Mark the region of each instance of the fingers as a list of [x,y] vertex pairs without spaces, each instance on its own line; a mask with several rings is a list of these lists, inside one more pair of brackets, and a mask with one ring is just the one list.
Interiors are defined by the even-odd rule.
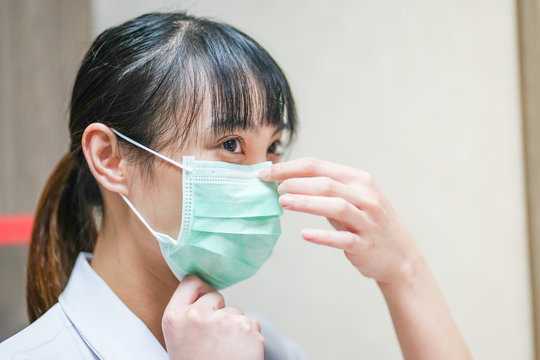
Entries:
[[343,250],[347,252],[352,251],[356,247],[363,244],[362,239],[357,235],[353,233],[346,231],[334,231],[318,229],[304,229],[302,232],[302,237],[306,240],[318,244],[334,248]]
[[371,180],[370,175],[360,170],[350,167],[313,158],[302,158],[295,160],[276,164],[270,167],[264,169],[259,173],[259,177],[264,181],[276,181],[281,182],[289,178],[302,177],[310,177],[323,176],[328,177],[340,182],[346,182],[362,180],[367,181]]
[[205,294],[198,299],[195,303],[196,306],[205,310],[209,309],[213,310],[224,309],[225,305],[224,297],[218,292],[214,290]]
[[365,208],[370,208],[376,202],[375,196],[367,191],[361,193],[361,189],[356,189],[349,185],[344,184],[327,177],[310,177],[308,178],[294,178],[285,180],[279,185],[278,190],[280,194],[288,193],[292,194],[315,195],[319,196],[336,197],[342,198],[354,205],[362,209]]
[[257,319],[250,317],[248,317],[249,321],[251,322],[251,326],[256,329],[257,329],[258,332],[261,333],[261,327],[260,323]]
[[188,276],[181,282],[164,312],[162,320],[162,327],[166,348],[171,358],[180,359],[189,359],[200,358],[201,354],[205,354],[205,358],[214,359],[227,357],[233,359],[262,359],[264,351],[264,339],[261,333],[261,326],[257,320],[245,315],[241,309],[230,307],[226,307],[222,295],[209,285],[194,276]]
[[336,197],[312,196],[308,195],[286,194],[279,197],[279,203],[284,209],[318,215],[333,219],[344,225],[349,229],[360,232],[371,222],[362,211],[342,198]]
[[193,275],[188,275],[182,280],[177,288],[174,293],[170,301],[168,306],[175,308],[186,306],[190,305],[196,302],[200,297],[212,292],[217,292],[214,288],[197,277]]
[[233,307],[226,307],[224,308],[219,310],[219,311],[235,316],[237,316],[238,321],[244,322],[246,327],[256,329],[259,333],[261,332],[261,328],[260,324],[258,320],[252,317],[248,316],[246,316],[243,310]]
[[237,315],[245,315],[244,311],[238,308],[232,307],[225,307],[219,310],[230,314]]

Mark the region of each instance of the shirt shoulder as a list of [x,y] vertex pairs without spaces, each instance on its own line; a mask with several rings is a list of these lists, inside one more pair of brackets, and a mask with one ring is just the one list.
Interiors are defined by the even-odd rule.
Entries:
[[38,319],[21,331],[0,344],[0,358],[8,360],[38,359],[96,359],[92,352],[87,346],[69,320],[58,303],[57,303]]

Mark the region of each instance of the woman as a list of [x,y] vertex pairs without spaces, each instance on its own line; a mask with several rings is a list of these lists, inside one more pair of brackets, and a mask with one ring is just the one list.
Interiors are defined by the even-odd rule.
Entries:
[[279,66],[255,41],[231,26],[179,13],[147,14],[105,31],[94,42],[83,60],[73,89],[69,127],[71,140],[70,151],[63,157],[47,183],[39,203],[29,256],[27,289],[28,311],[33,324],[0,345],[1,358],[110,359],[126,358],[219,359],[285,359],[303,358],[296,348],[281,340],[273,330],[235,308],[227,307],[218,290],[251,276],[266,261],[279,234],[280,208],[327,217],[336,231],[305,229],[301,235],[307,241],[344,250],[345,256],[363,275],[375,279],[385,296],[405,358],[424,359],[466,359],[469,355],[427,265],[404,225],[367,173],[344,166],[307,158],[279,164],[281,138],[294,136],[297,121],[291,90]]

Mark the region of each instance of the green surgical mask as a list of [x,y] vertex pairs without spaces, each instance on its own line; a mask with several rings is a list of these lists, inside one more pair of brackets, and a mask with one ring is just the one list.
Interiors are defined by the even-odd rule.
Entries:
[[124,195],[119,194],[158,241],[162,254],[173,273],[180,280],[190,273],[196,275],[217,289],[222,289],[233,285],[254,275],[271,255],[274,247],[281,233],[279,216],[283,213],[278,201],[277,183],[262,182],[258,176],[259,171],[271,165],[271,161],[253,165],[241,165],[215,161],[195,161],[193,156],[184,156],[181,164],[136,142],[113,129],[113,132],[125,140],[141,148],[182,169],[183,208],[181,228],[177,240],[166,234],[155,231],[134,206]]

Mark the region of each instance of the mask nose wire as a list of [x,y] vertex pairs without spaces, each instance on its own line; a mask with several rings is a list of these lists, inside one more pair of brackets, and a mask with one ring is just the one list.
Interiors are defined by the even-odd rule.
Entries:
[[122,134],[116,130],[111,128],[111,129],[115,134],[123,139],[128,142],[142,149],[147,151],[156,156],[167,162],[171,163],[171,164],[180,168],[187,171],[192,171],[192,169],[182,164],[151,149],[141,144]]

